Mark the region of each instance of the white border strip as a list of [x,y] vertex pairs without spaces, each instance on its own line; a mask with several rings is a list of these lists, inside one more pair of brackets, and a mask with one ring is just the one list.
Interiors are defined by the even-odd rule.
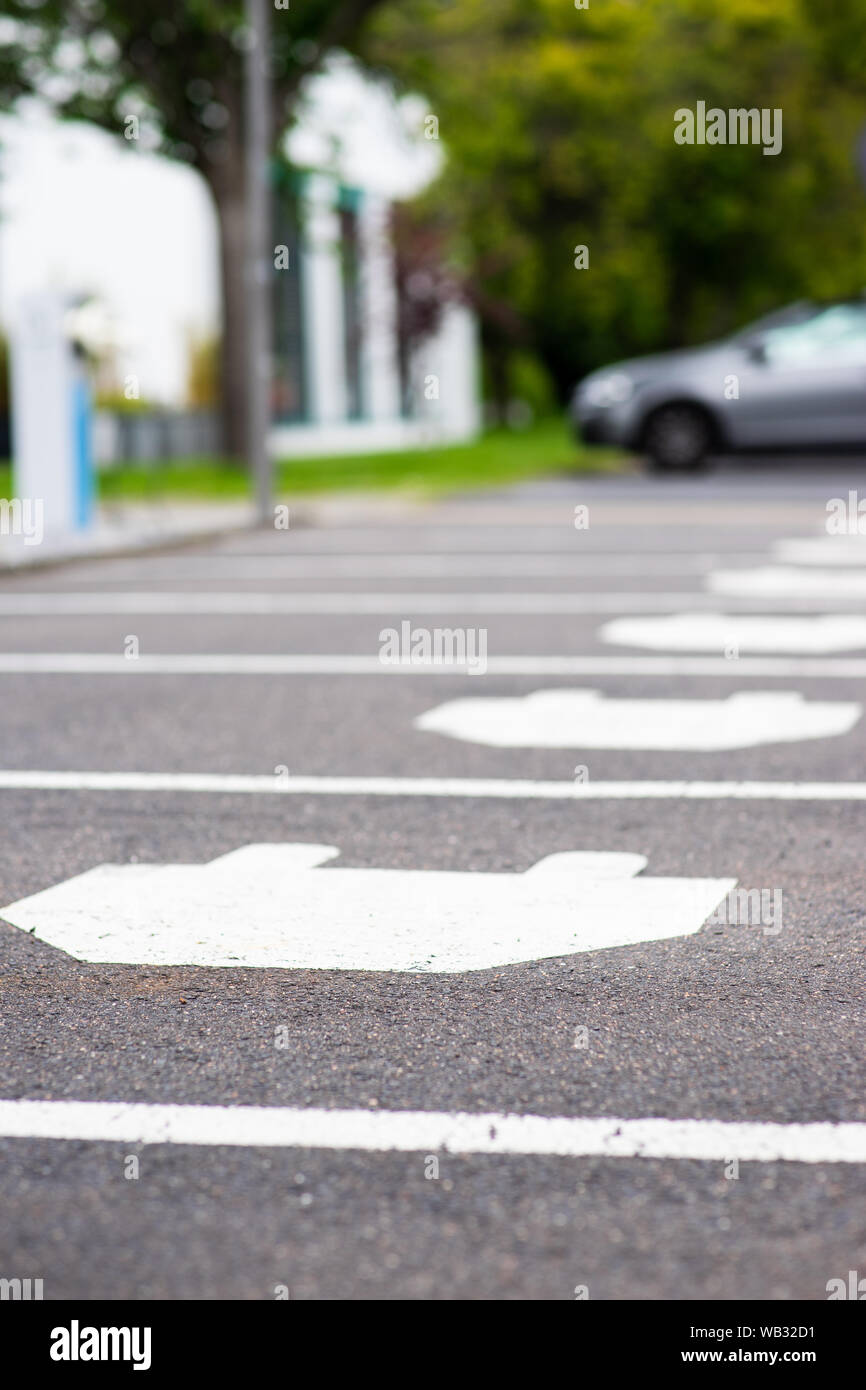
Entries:
[[488,657],[483,670],[467,663],[415,661],[391,664],[382,663],[377,655],[329,654],[159,653],[127,658],[121,653],[57,652],[0,652],[0,674],[67,675],[180,675],[301,676],[305,675],[390,676],[448,675],[495,676],[588,676],[605,675],[811,678],[822,679],[866,679],[866,658],[800,657],[741,657],[734,659],[698,656],[567,656],[523,655]]
[[866,1123],[779,1124],[659,1119],[578,1118],[486,1113],[481,1114],[405,1111],[340,1110],[9,1100],[0,1102],[0,1133],[3,1137],[128,1143],[292,1147],[344,1150],[419,1152],[444,1151],[456,1154],[506,1154],[702,1160],[825,1163],[866,1163]]
[[[310,552],[256,557],[209,553],[203,554],[156,556],[150,562],[150,577],[182,585],[190,580],[261,581],[376,578],[421,579],[547,577],[566,578],[614,576],[644,579],[648,576],[703,575],[734,562],[753,567],[766,563],[766,553],[735,555],[720,553],[634,555],[607,552],[589,555],[563,551],[519,552],[503,547],[501,553],[438,552],[359,554]],[[125,571],[138,577],[138,572],[131,562]]]
[[167,792],[223,794],[249,794],[464,798],[583,800],[653,799],[827,801],[866,801],[866,782],[819,783],[692,781],[586,781],[386,777],[274,776],[191,773],[103,772],[0,770],[0,790]]
[[673,592],[500,592],[276,592],[123,591],[7,592],[0,594],[0,617],[42,616],[46,617],[132,615],[188,616],[193,615],[322,615],[468,613],[521,615],[588,614],[697,610],[721,614],[735,612],[826,611],[829,605],[853,603],[862,606],[862,595],[846,594],[797,595],[763,595],[697,593],[684,589]]

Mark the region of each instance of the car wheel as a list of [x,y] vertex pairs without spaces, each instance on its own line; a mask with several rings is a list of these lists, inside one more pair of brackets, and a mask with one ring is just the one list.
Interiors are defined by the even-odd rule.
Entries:
[[699,469],[706,459],[713,438],[710,423],[701,409],[685,404],[660,407],[650,418],[645,428],[643,444],[655,471],[693,471]]

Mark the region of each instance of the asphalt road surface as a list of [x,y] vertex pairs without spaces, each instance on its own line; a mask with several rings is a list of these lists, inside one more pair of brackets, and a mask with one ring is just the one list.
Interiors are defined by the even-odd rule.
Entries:
[[[559,481],[328,525],[234,535],[209,546],[6,575],[0,583],[0,989],[0,1160],[3,1176],[1,1277],[43,1278],[45,1299],[827,1299],[827,1281],[866,1269],[863,956],[866,721],[861,716],[866,637],[846,620],[827,651],[814,647],[829,618],[861,619],[865,568],[826,553],[826,502],[857,487],[863,470],[835,463],[732,469],[686,482],[630,478]],[[721,702],[743,692],[799,692],[807,706],[849,707],[845,732],[777,738],[778,704],[751,745],[718,746],[719,708],[690,747],[676,746],[695,704],[662,716],[668,747],[642,747],[653,712],[640,703],[621,711],[618,735],[591,718],[557,746],[526,746],[521,702],[512,747],[414,726],[444,703],[591,689],[608,701]],[[383,629],[486,633],[486,671],[380,663]],[[203,865],[248,845],[331,845],[340,855],[302,875],[271,862],[166,880],[141,866]],[[676,925],[663,889],[650,940],[642,939],[646,879],[716,880],[727,909]],[[589,860],[555,860],[527,909],[518,877],[549,855],[643,855],[647,866],[608,897]],[[303,965],[239,964],[267,914],[288,915],[305,940]],[[119,908],[97,875],[74,913],[61,897],[10,907],[103,864],[125,866]],[[549,953],[547,931],[564,912],[628,944]],[[488,969],[436,969],[445,918],[454,945],[493,951]],[[316,919],[309,883],[351,872]],[[608,623],[641,618],[640,643],[609,640]],[[396,968],[358,969],[361,935],[377,951]],[[502,1116],[570,1119],[572,1126],[516,1125]],[[694,614],[684,638],[659,623]],[[489,943],[507,918],[520,940]]]

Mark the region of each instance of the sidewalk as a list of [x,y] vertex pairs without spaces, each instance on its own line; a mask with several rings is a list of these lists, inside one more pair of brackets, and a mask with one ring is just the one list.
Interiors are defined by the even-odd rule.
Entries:
[[[823,475],[803,479],[780,501],[777,475],[752,475],[749,480],[754,496],[746,517],[736,495],[743,478],[736,473],[717,472],[695,479],[657,481],[631,475],[540,478],[494,487],[458,488],[435,499],[407,489],[355,490],[275,495],[275,505],[289,506],[289,530],[421,523],[434,519],[439,525],[564,525],[578,499],[591,508],[592,525],[694,525],[739,520],[745,529],[785,523],[793,527],[824,531],[827,490],[844,491],[848,476]],[[37,545],[23,535],[0,534],[0,574],[53,565],[69,560],[149,552],[257,528],[256,510],[250,500],[167,499],[106,502],[99,504],[95,523],[89,530],[60,537],[45,536]]]
[[[53,565],[72,559],[86,559],[152,551],[205,540],[257,527],[254,504],[246,500],[223,502],[203,499],[195,501],[110,502],[99,505],[95,524],[86,531],[60,536],[47,535],[37,544],[22,535],[0,534],[0,573]],[[340,526],[415,519],[429,507],[428,500],[401,492],[352,491],[306,495],[297,500],[281,496],[274,501],[289,506],[291,530],[313,526]]]
[[149,551],[168,546],[207,539],[233,531],[246,529],[255,525],[255,511],[249,502],[170,502],[109,503],[100,505],[94,525],[86,531],[53,537],[48,534],[37,544],[21,535],[0,535],[0,572],[45,566],[76,558],[89,558]]

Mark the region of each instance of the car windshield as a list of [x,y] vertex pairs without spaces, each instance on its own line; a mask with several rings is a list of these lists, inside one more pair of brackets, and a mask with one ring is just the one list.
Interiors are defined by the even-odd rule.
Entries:
[[828,307],[804,321],[771,328],[762,335],[764,354],[770,363],[791,364],[820,361],[826,364],[866,361],[866,303],[847,303]]
[[822,312],[822,306],[809,301],[798,301],[797,303],[769,313],[740,330],[731,337],[733,341],[754,339],[760,337],[771,329],[806,322]]

